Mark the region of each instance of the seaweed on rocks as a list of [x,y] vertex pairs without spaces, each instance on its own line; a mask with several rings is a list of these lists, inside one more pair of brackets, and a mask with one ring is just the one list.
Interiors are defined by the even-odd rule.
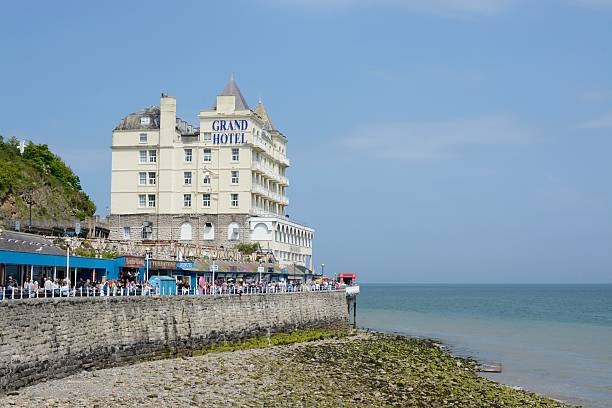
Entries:
[[238,343],[227,343],[180,358],[166,359],[96,371],[95,376],[91,373],[83,373],[61,380],[47,382],[21,389],[19,395],[0,398],[0,406],[14,405],[27,407],[42,406],[146,406],[150,407],[191,406],[207,407],[228,406],[279,407],[423,407],[568,407],[564,404],[532,393],[503,386],[478,375],[476,362],[451,356],[433,341],[376,333],[320,330],[316,329],[267,336]]

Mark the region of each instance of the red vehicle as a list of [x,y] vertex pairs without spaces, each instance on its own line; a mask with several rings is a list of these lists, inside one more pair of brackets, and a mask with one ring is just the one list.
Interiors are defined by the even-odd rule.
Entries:
[[339,283],[343,283],[347,285],[355,285],[356,283],[356,273],[352,272],[342,272],[337,276],[337,280]]

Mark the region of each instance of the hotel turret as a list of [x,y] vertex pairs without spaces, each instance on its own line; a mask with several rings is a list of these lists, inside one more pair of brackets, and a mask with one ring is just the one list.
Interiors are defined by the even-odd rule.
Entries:
[[263,103],[259,101],[254,110],[250,108],[233,78],[216,97],[214,107],[199,112],[199,127],[193,126],[176,116],[176,98],[162,94],[159,107],[150,107],[127,116],[113,129],[112,143],[111,228],[110,239],[122,241],[176,241],[204,246],[232,246],[242,242],[258,242],[262,249],[271,251],[281,264],[297,264],[312,270],[313,229],[293,221],[285,215],[289,201],[286,194],[289,183],[286,172],[290,164],[287,154],[287,137],[274,126]]

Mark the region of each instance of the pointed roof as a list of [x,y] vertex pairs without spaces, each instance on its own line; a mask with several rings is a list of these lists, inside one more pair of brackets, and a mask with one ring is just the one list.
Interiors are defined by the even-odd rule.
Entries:
[[[249,110],[248,104],[242,94],[232,75],[229,81],[225,87],[219,95],[220,96],[235,96],[236,105],[235,108],[237,110]],[[216,103],[215,108],[216,110]]]
[[276,130],[276,129],[269,116],[261,98],[260,98],[256,107],[255,112],[256,113],[262,118],[265,124],[268,129],[266,130]]

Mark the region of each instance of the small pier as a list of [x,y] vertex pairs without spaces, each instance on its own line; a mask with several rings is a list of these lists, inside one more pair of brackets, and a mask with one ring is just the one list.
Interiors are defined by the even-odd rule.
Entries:
[[[353,286],[347,286],[346,289],[347,304],[349,319],[349,323],[355,328],[357,327],[356,323],[357,313],[357,296],[361,290],[357,284]],[[351,310],[353,316],[351,324],[351,320],[350,322]]]

